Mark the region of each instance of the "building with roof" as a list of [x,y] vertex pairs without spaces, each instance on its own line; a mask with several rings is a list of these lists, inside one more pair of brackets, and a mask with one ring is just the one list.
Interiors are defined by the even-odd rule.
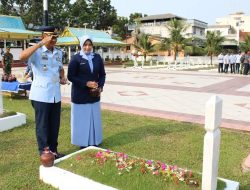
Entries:
[[105,31],[90,29],[86,28],[82,28],[66,27],[58,39],[57,44],[55,45],[62,46],[67,46],[69,55],[72,55],[72,50],[77,51],[79,44],[79,38],[83,36],[84,35],[88,35],[92,37],[94,45],[94,50],[99,52],[102,57],[105,58],[109,55],[109,58],[114,58],[118,56],[113,54],[120,54],[121,50],[121,46],[122,47],[126,46],[126,44],[120,41],[111,38],[111,35],[109,34]]
[[148,34],[165,38],[169,38],[169,32],[166,27],[167,23],[172,19],[182,20],[187,23],[188,27],[185,33],[184,34],[185,37],[190,38],[199,38],[204,40],[205,38],[205,30],[207,27],[207,23],[196,19],[187,19],[173,14],[167,13],[169,14],[164,14],[152,15],[144,17],[140,19],[141,23],[139,29],[143,32],[147,34]]
[[[188,19],[173,14],[167,13],[169,14],[163,14],[151,15],[144,17],[140,18],[140,23],[141,24],[137,23],[134,25],[128,25],[128,31],[131,31],[136,29],[137,28],[142,32],[150,35],[149,39],[153,45],[159,45],[165,38],[169,38],[170,34],[166,26],[170,20],[175,19],[184,21],[187,25],[187,29],[183,35],[185,36],[183,37],[195,39],[195,44],[202,46],[204,45],[205,35],[205,30],[207,27],[207,23],[196,19]],[[132,52],[137,47],[134,47],[134,36],[132,31],[132,36],[128,38],[124,39],[131,45],[128,49]],[[163,51],[157,50],[159,51],[151,53],[149,54],[156,55],[164,55],[166,56],[173,55],[173,52],[167,51]],[[179,52],[179,56],[184,56],[184,52],[182,51],[183,52]]]
[[229,16],[218,18],[216,19],[216,23],[213,25],[209,25],[207,29],[207,31],[213,31],[220,32],[222,36],[223,36],[227,39],[226,40],[223,44],[225,46],[230,46],[235,48],[240,44],[238,43],[244,41],[244,37],[243,36],[247,35],[250,31],[250,16],[245,15],[245,13],[241,12],[237,12],[235,13],[227,15]]
[[21,17],[12,16],[0,15],[0,48],[2,49],[6,49],[6,46],[10,46],[12,49],[11,51],[14,56],[14,60],[19,60],[19,54],[22,49],[26,47],[29,40],[35,38],[33,37],[41,36],[41,33],[32,31],[26,29],[22,20]]

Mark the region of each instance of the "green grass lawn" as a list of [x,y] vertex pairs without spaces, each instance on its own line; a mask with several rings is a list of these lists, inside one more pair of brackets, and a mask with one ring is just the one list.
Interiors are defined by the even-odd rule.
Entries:
[[[147,159],[160,160],[170,164],[176,164],[180,167],[190,169],[196,172],[201,172],[202,168],[203,140],[205,132],[202,126],[194,124],[144,117],[108,111],[103,111],[104,140],[101,146],[103,148],[108,148],[114,151],[120,152],[124,152],[129,155]],[[53,188],[39,181],[39,167],[40,163],[37,148],[35,136],[34,114],[29,100],[4,98],[4,109],[21,112],[27,114],[27,125],[5,132],[0,133],[0,190],[28,190],[53,189]],[[220,158],[219,169],[219,176],[240,182],[240,190],[250,190],[250,173],[245,174],[241,172],[241,162],[250,152],[250,133],[237,132],[222,129],[222,134]],[[64,105],[62,109],[62,113],[61,128],[59,138],[59,151],[68,154],[78,150],[78,148],[70,144],[70,106]]]

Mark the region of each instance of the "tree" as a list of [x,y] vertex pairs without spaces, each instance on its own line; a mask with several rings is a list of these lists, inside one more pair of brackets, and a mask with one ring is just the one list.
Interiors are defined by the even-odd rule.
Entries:
[[205,45],[205,49],[210,57],[211,63],[212,65],[212,58],[214,54],[219,52],[221,50],[221,46],[220,46],[225,39],[226,38],[222,37],[220,32],[211,31],[207,31]]
[[96,29],[107,29],[113,25],[115,24],[117,17],[116,9],[110,4],[110,0],[87,0],[88,2],[88,7],[91,15],[90,26],[94,27]]
[[153,51],[153,49],[154,45],[150,42],[149,37],[149,35],[144,33],[139,33],[139,35],[137,37],[137,41],[135,41],[134,45],[141,53],[142,51],[143,57],[144,55],[144,59],[146,62],[146,57],[148,53]]
[[68,16],[70,8],[70,0],[49,0],[49,5],[48,9],[49,13],[49,25],[53,25],[62,27],[62,28],[66,26],[67,24]]
[[171,49],[174,53],[174,62],[176,59],[176,57],[179,51],[183,49],[187,41],[188,40],[183,37],[183,33],[187,30],[188,25],[183,21],[182,20],[178,20],[174,18],[169,21],[166,26],[170,34],[170,36],[166,42],[168,42]]
[[42,1],[31,0],[29,3],[29,5],[27,9],[27,14],[21,15],[20,15],[26,24],[33,24],[33,26],[41,26],[43,23],[43,5]]
[[126,39],[126,38],[128,34],[127,35],[128,27],[127,29],[128,19],[125,17],[118,17],[118,18],[116,22],[112,27],[113,32],[116,34],[118,34],[118,36],[122,39]]
[[16,0],[1,0],[0,14],[7,15],[18,16],[18,14],[16,9],[17,8],[13,6]]
[[245,38],[243,43],[240,43],[240,50],[245,52],[249,50],[250,50],[250,35],[247,35]]
[[82,24],[86,23],[91,24],[89,23],[91,18],[90,16],[90,12],[88,7],[88,3],[87,5],[86,0],[78,0],[73,3],[73,4],[70,9],[70,14],[68,16],[68,20],[70,24],[70,25],[82,27],[85,26]]
[[24,23],[32,23],[35,25],[41,24],[42,20],[43,10],[41,1],[29,0],[1,0],[0,14],[15,16],[20,16],[24,21]]
[[141,13],[134,12],[136,13],[131,13],[129,17],[129,24],[133,24],[134,23],[139,19],[148,15],[144,14],[144,15]]
[[[29,6],[31,2],[31,0],[17,0],[13,1],[15,2],[15,12],[19,15],[23,16],[23,15],[27,14],[28,10],[30,6]],[[14,7],[13,4],[12,7]]]

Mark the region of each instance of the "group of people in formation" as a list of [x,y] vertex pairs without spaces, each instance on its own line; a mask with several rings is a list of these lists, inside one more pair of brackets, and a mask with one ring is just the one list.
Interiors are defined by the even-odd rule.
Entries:
[[81,48],[80,52],[72,57],[68,67],[67,78],[64,72],[63,63],[63,55],[62,51],[55,47],[58,36],[57,28],[53,26],[47,26],[39,28],[42,32],[42,40],[38,43],[24,50],[20,55],[20,60],[28,62],[31,66],[33,74],[33,80],[30,91],[29,98],[34,109],[35,114],[36,134],[39,155],[41,155],[45,149],[48,149],[54,154],[56,159],[65,155],[58,152],[58,137],[60,125],[61,105],[61,96],[60,85],[64,85],[68,83],[67,80],[72,81],[71,98],[71,143],[82,149],[91,145],[94,146],[99,146],[102,142],[103,138],[102,133],[102,128],[100,102],[100,96],[104,87],[106,73],[105,73],[103,61],[100,55],[93,52],[93,41],[91,36],[83,36],[79,39]]
[[250,68],[250,49],[249,51],[243,52],[238,52],[238,54],[227,52],[221,52],[218,56],[218,72],[221,73],[229,73],[229,69],[230,69],[230,73],[248,75]]

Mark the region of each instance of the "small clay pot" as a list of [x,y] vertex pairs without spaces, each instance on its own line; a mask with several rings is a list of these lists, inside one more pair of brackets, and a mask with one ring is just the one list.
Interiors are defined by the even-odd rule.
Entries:
[[48,147],[46,147],[42,153],[40,157],[41,164],[45,167],[52,167],[54,163],[55,158],[54,154],[50,151]]
[[100,95],[100,88],[92,88],[89,90],[90,96],[95,97],[99,97]]

